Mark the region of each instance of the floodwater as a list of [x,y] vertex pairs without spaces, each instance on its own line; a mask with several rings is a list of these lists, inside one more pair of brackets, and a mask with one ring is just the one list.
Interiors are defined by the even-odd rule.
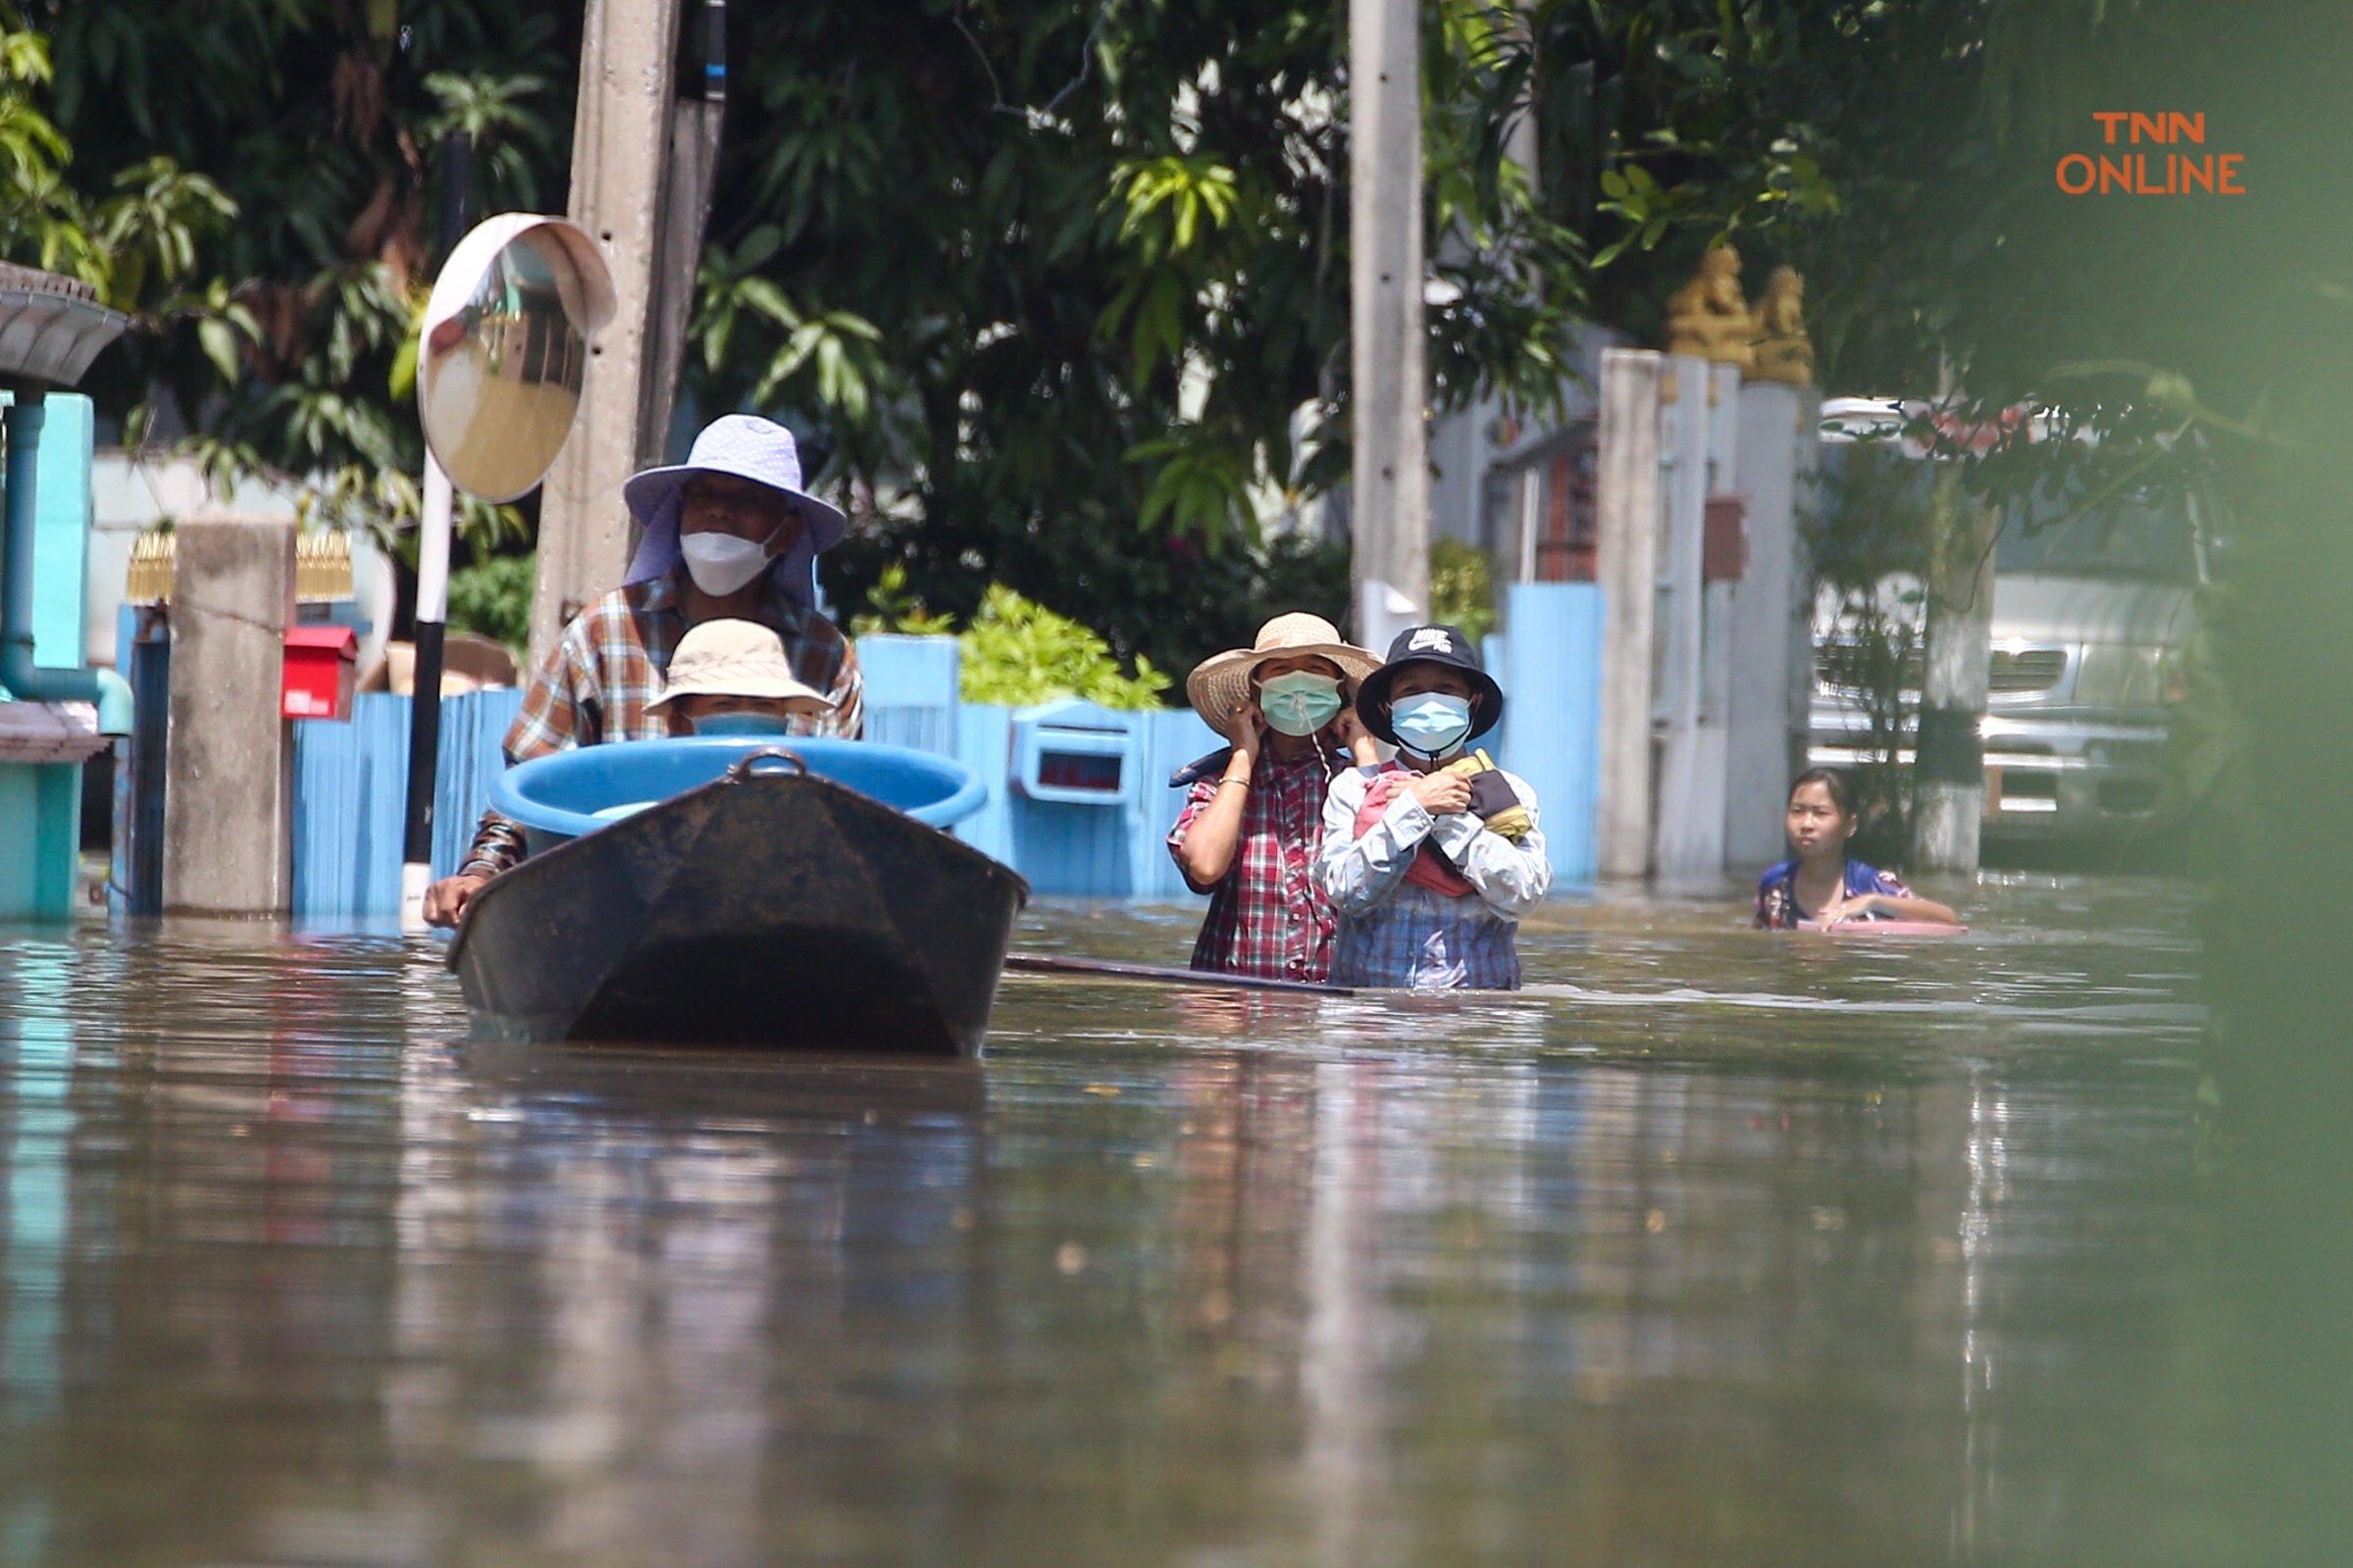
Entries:
[[[2217,1406],[2214,1130],[2186,887],[2160,881],[2012,875],[1964,891],[1976,936],[1905,945],[1752,935],[1737,903],[1556,902],[1521,938],[1532,990],[1518,997],[1297,997],[1009,977],[983,1063],[861,1066],[743,1054],[474,1046],[434,944],[195,926],[0,936],[0,1565],[1035,1564],[1160,1565],[2195,1563],[2240,1560]],[[1024,946],[1181,963],[1195,912],[1063,904],[1031,912]]]

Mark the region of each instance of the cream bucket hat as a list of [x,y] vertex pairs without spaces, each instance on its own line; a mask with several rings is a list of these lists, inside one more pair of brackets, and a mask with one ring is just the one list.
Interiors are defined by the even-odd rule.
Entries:
[[740,619],[721,619],[701,623],[686,632],[671,656],[664,692],[648,706],[655,709],[675,698],[703,694],[758,698],[808,698],[831,708],[836,706],[827,695],[797,679],[786,658],[781,637],[766,626]]
[[1316,655],[1330,661],[1342,671],[1344,692],[1353,692],[1356,683],[1379,666],[1381,661],[1367,650],[1344,642],[1332,623],[1308,613],[1289,613],[1268,621],[1258,630],[1253,648],[1228,650],[1202,662],[1189,676],[1185,687],[1190,704],[1204,722],[1222,734],[1235,712],[1255,699],[1253,683],[1256,667],[1271,660]]

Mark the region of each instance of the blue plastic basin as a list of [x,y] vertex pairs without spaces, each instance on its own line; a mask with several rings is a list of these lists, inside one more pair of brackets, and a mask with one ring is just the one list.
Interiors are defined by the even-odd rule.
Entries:
[[968,817],[985,803],[987,790],[976,775],[952,760],[899,746],[836,738],[713,735],[601,744],[554,753],[511,767],[491,785],[491,807],[525,826],[533,852],[610,825],[613,821],[718,780],[739,757],[763,748],[784,747],[802,759],[809,771],[901,811],[927,825],[945,829]]

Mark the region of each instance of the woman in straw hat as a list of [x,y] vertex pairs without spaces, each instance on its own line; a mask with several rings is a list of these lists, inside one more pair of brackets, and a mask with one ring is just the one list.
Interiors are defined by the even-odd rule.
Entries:
[[1369,651],[1345,643],[1332,624],[1309,614],[1288,614],[1265,623],[1251,648],[1228,650],[1201,663],[1187,679],[1187,694],[1196,712],[1232,744],[1180,772],[1173,783],[1191,785],[1188,800],[1166,840],[1189,886],[1212,898],[1191,960],[1196,969],[1321,984],[1329,975],[1336,919],[1313,877],[1322,809],[1332,777],[1354,766],[1377,766],[1378,754],[1352,707],[1355,685],[1380,663]]

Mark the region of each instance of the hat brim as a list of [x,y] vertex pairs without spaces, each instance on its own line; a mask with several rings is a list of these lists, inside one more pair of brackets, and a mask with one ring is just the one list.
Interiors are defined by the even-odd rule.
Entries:
[[699,695],[714,695],[759,699],[784,699],[802,698],[816,701],[830,709],[838,706],[830,696],[799,681],[782,677],[749,676],[726,678],[709,684],[697,683],[691,679],[668,687],[647,705],[648,710],[662,707],[674,699]]
[[1402,745],[1390,723],[1390,690],[1399,673],[1411,664],[1428,664],[1455,672],[1465,678],[1474,687],[1472,726],[1462,744],[1487,734],[1502,721],[1506,699],[1500,684],[1484,671],[1444,659],[1418,658],[1385,664],[1364,679],[1357,690],[1357,712],[1360,720],[1374,737],[1393,746]]
[[822,553],[840,542],[846,531],[846,517],[840,509],[803,491],[778,485],[762,478],[723,467],[689,464],[644,470],[624,482],[624,499],[640,526],[651,528],[668,503],[679,497],[689,481],[699,476],[714,475],[746,480],[787,497],[804,517],[804,529],[811,553]]
[[1363,649],[1346,643],[1313,643],[1263,649],[1232,649],[1203,661],[1187,677],[1187,699],[1197,714],[1222,735],[1234,715],[1244,706],[1255,701],[1253,677],[1257,667],[1268,662],[1307,657],[1324,658],[1342,670],[1344,691],[1354,693],[1380,667],[1378,657]]

